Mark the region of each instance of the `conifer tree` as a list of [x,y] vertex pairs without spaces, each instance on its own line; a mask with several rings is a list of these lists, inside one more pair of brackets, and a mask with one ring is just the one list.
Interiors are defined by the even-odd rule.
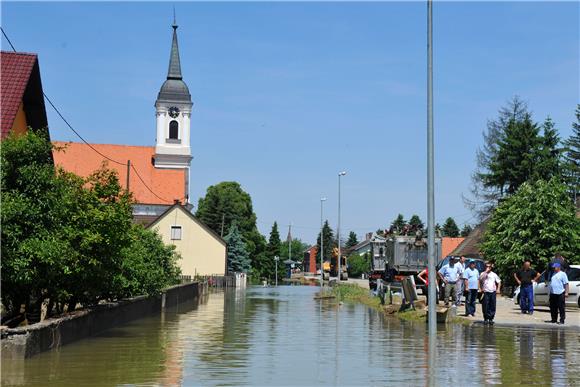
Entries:
[[441,230],[443,234],[443,236],[448,237],[458,237],[459,235],[459,229],[454,219],[450,217],[448,217],[445,222]]
[[355,246],[359,243],[357,237],[356,233],[354,231],[350,231],[349,236],[345,245],[346,248],[351,248]]
[[228,272],[232,273],[235,272],[240,272],[247,273],[251,268],[250,259],[247,252],[246,247],[236,223],[235,222],[230,226],[228,234],[224,238],[227,244],[227,262]]
[[[324,254],[323,261],[330,261],[332,254],[332,249],[337,246],[336,240],[335,240],[333,232],[329,225],[327,219],[323,226],[322,232],[323,236],[323,240],[324,244],[323,243]],[[321,261],[320,260],[320,252],[321,236],[319,232],[317,240],[317,262]]]
[[575,202],[578,203],[578,199],[580,191],[580,104],[578,104],[575,112],[576,120],[572,125],[572,134],[568,139],[564,141],[565,150],[564,169],[564,178],[570,194]]

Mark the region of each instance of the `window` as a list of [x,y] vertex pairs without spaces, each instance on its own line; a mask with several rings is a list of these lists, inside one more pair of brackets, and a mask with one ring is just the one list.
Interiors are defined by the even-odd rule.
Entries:
[[176,120],[172,120],[169,124],[169,139],[175,139],[175,140],[179,139],[179,125],[177,121]]
[[181,240],[182,238],[182,227],[180,226],[171,226],[171,240]]

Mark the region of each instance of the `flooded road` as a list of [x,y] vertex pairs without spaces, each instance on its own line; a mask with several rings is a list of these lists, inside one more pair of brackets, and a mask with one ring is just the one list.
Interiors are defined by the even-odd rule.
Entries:
[[[313,298],[316,287],[282,286],[277,288],[249,288],[244,291],[231,290],[211,294],[199,305],[183,305],[162,315],[140,320],[63,347],[57,351],[43,353],[21,362],[2,361],[2,385],[41,386],[80,386],[273,385],[428,385],[428,345],[425,324],[402,322],[361,305],[345,304],[339,307]],[[484,384],[569,386],[580,384],[580,331],[551,328],[533,329],[451,325],[440,327],[434,373],[436,385],[480,385]]]

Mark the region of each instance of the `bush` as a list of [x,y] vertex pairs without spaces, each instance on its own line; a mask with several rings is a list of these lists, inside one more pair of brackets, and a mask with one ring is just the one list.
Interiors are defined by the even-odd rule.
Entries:
[[121,189],[116,173],[103,167],[85,179],[55,168],[52,163],[52,143],[31,131],[24,135],[11,135],[2,142],[1,152],[2,236],[2,301],[9,317],[20,313],[21,305],[25,304],[25,312],[37,317],[44,301],[49,300],[49,315],[53,305],[59,313],[66,307],[70,311],[78,303],[88,306],[103,300],[111,300],[126,296],[154,293],[177,280],[178,274],[172,250],[164,246],[159,238],[132,224],[132,200],[129,193]]

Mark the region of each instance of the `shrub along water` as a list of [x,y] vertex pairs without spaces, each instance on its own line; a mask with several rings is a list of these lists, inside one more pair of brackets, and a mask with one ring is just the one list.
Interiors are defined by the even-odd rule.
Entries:
[[48,302],[47,315],[73,310],[78,303],[88,307],[103,300],[108,301],[130,296],[160,292],[163,288],[178,282],[179,270],[175,262],[177,257],[172,247],[165,246],[156,234],[132,223],[132,199],[130,193],[121,188],[116,172],[107,169],[105,164],[86,179],[54,167],[52,160],[53,147],[48,139],[31,131],[24,135],[12,135],[3,140],[1,149],[2,241],[2,300],[6,313],[3,319],[18,322],[27,317],[30,323],[38,321],[42,304]]

